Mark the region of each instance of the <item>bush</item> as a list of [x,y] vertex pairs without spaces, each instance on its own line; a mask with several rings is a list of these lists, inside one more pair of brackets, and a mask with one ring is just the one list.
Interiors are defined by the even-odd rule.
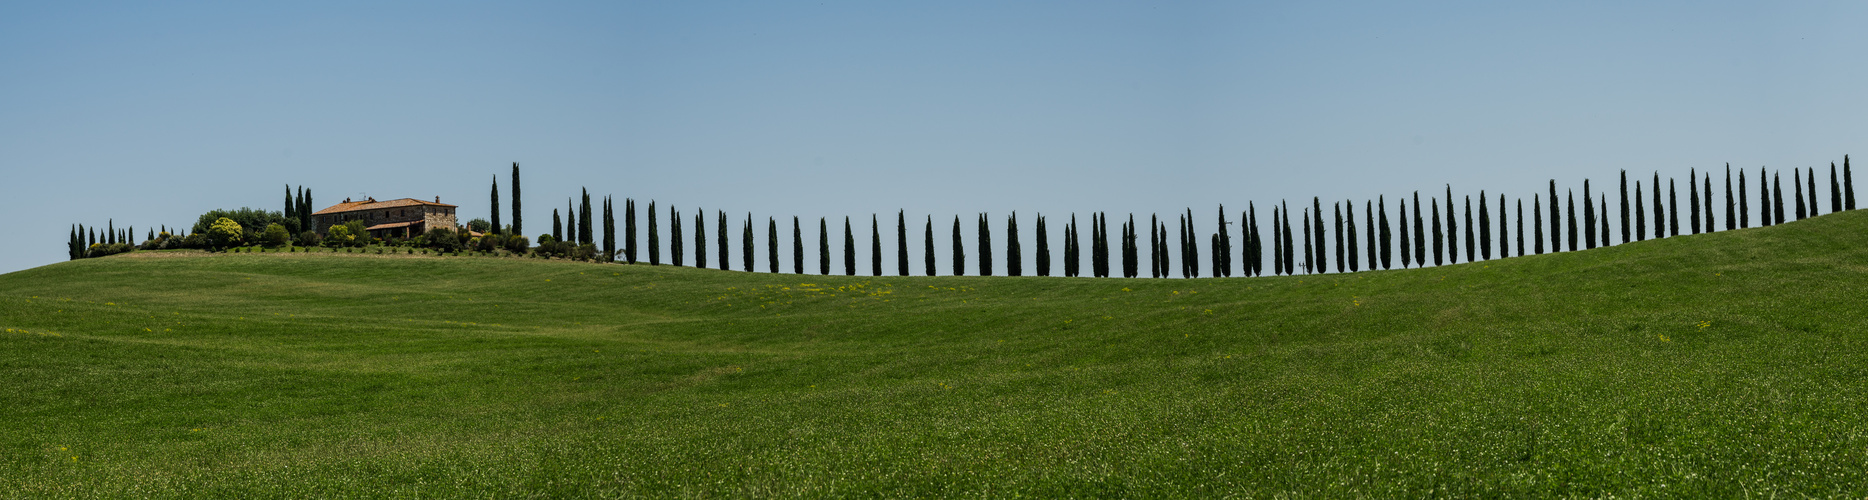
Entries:
[[322,240],[323,245],[334,248],[350,246],[356,239],[356,237],[347,225],[337,225],[329,228],[326,235]]
[[92,245],[86,249],[85,256],[88,258],[93,258],[131,252],[135,249],[130,245],[122,243],[112,244],[99,243]]
[[370,236],[366,226],[362,221],[356,220],[350,220],[343,225],[354,238],[348,244],[351,246],[360,247],[369,245],[373,240]]
[[294,239],[294,245],[301,247],[314,247],[319,245],[321,239],[315,231],[305,231],[298,234]]
[[556,242],[556,239],[549,234],[540,234],[536,239],[539,245],[544,245],[548,243]]
[[199,216],[191,232],[196,233],[205,233],[217,221],[222,218],[233,220],[244,228],[255,229],[263,228],[270,224],[277,223],[287,228],[288,232],[303,229],[299,227],[300,220],[287,218],[279,211],[269,211],[250,208],[242,208],[237,210],[212,210]]
[[503,237],[502,247],[508,251],[517,254],[525,254],[530,248],[530,242],[523,236],[517,235]]
[[267,225],[260,236],[260,242],[265,246],[274,248],[284,246],[289,242],[291,238],[290,234],[284,226],[275,223]]
[[232,219],[221,218],[212,223],[206,232],[209,244],[216,248],[224,248],[240,244],[243,239],[243,227]]
[[579,260],[595,260],[599,252],[597,248],[594,244],[582,244],[573,249],[572,258]]
[[576,247],[567,242],[557,241],[551,241],[542,243],[536,247],[535,251],[538,256],[548,258],[553,257],[566,258],[570,258],[575,251]]
[[432,228],[421,237],[421,245],[426,248],[432,248],[442,252],[457,251],[463,247],[462,241],[457,233],[450,229],[442,228]]
[[493,252],[503,247],[503,243],[504,237],[497,234],[488,234],[480,238],[475,239],[470,247],[477,251],[486,252]]

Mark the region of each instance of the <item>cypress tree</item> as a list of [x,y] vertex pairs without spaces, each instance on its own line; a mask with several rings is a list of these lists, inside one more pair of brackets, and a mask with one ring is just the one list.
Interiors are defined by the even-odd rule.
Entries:
[[927,276],[935,276],[937,266],[935,254],[935,246],[933,240],[934,234],[932,230],[931,214],[926,219],[924,238],[924,274]]
[[1285,268],[1283,263],[1285,254],[1282,249],[1283,243],[1283,232],[1281,226],[1280,209],[1274,204],[1272,215],[1272,225],[1274,232],[1274,238],[1272,251],[1274,264],[1274,274],[1283,276]]
[[831,275],[831,265],[830,246],[828,238],[827,218],[820,217],[819,258],[819,263],[820,275]]
[[856,253],[852,227],[848,215],[845,218],[845,233],[843,241],[843,260],[845,276],[854,276],[856,273]]
[[1521,198],[1516,201],[1516,211],[1515,215],[1516,227],[1516,245],[1517,251],[1516,256],[1521,257],[1525,254],[1524,220],[1523,215],[1522,200]]
[[1760,227],[1767,227],[1773,225],[1772,203],[1770,186],[1771,184],[1768,172],[1764,167],[1761,167],[1759,176],[1760,182],[1760,210],[1761,220]]
[[[1356,272],[1361,269],[1358,261],[1357,232],[1353,215],[1353,202],[1345,200],[1349,207],[1348,212],[1349,216],[1343,225],[1345,229],[1339,230],[1339,236],[1347,241],[1339,243],[1338,256],[1346,261],[1349,272]],[[1339,264],[1339,271],[1344,268]],[[1345,257],[1344,251],[1348,252]]]
[[1666,212],[1661,195],[1660,185],[1657,172],[1653,176],[1651,187],[1652,193],[1654,224],[1655,229],[1654,234],[1657,239],[1664,238],[1668,236],[1665,223],[1666,219]]
[[1453,198],[1449,184],[1446,188],[1447,196],[1445,204],[1447,228],[1446,236],[1447,240],[1447,255],[1449,263],[1458,263],[1459,245],[1458,215],[1453,204]]
[[1246,247],[1247,256],[1246,261],[1249,276],[1262,276],[1262,260],[1263,246],[1259,226],[1256,220],[1255,204],[1248,201],[1248,208],[1244,216],[1248,227]]
[[577,215],[573,201],[567,197],[567,207],[564,215],[565,219],[563,228],[564,236],[560,241],[565,241],[574,245],[578,244]]
[[1596,214],[1595,205],[1590,195],[1590,182],[1585,178],[1584,185],[1584,201],[1585,201],[1583,225],[1585,232],[1585,241],[1587,249],[1592,249],[1596,247]]
[[1400,227],[1399,236],[1401,263],[1404,269],[1408,268],[1412,261],[1411,256],[1413,247],[1410,243],[1410,234],[1408,220],[1407,203],[1405,198],[1399,202]]
[[669,252],[671,265],[679,267],[683,265],[685,251],[683,243],[685,238],[681,223],[682,219],[676,207],[670,205],[669,209],[670,229],[670,245]]
[[1134,278],[1133,271],[1135,269],[1134,262],[1137,258],[1135,252],[1137,250],[1132,243],[1133,225],[1133,217],[1131,213],[1129,221],[1123,222],[1120,226],[1121,231],[1120,242],[1122,254],[1121,266],[1123,278]]
[[1080,252],[1077,221],[1074,212],[1066,227],[1064,255],[1065,259],[1064,266],[1066,277],[1076,277],[1080,275]]
[[1107,213],[1093,213],[1092,221],[1093,231],[1092,235],[1093,275],[1100,278],[1106,278],[1111,276],[1111,255],[1108,243],[1107,224]]
[[1704,193],[1704,197],[1702,198],[1705,221],[1704,226],[1708,233],[1713,232],[1715,220],[1712,204],[1713,199],[1709,173],[1702,175],[1702,189]]
[[1511,258],[1511,210],[1506,204],[1506,196],[1501,193],[1498,197],[1498,258],[1505,259]]
[[768,272],[776,274],[781,272],[779,247],[780,243],[776,225],[776,221],[774,217],[768,217]]
[[1291,218],[1287,215],[1289,214],[1288,203],[1282,207],[1283,211],[1283,231],[1284,235],[1283,248],[1284,272],[1288,275],[1296,275],[1295,235],[1291,226]]
[[1728,162],[1726,166],[1725,187],[1725,193],[1726,221],[1725,228],[1728,232],[1737,228],[1736,224],[1738,219],[1734,202],[1734,192],[1732,180],[1732,173]]
[[1785,216],[1784,204],[1782,199],[1781,180],[1781,172],[1773,174],[1772,182],[1773,224],[1782,224],[1786,221]]
[[1440,216],[1440,203],[1436,200],[1430,199],[1432,210],[1432,235],[1433,261],[1435,266],[1441,266],[1444,262],[1444,247],[1443,242],[1448,241],[1443,231]]
[[615,221],[613,207],[613,200],[607,196],[603,198],[602,212],[603,210],[604,253],[605,251],[604,259],[605,263],[614,261],[617,255]]
[[698,209],[694,215],[694,256],[696,268],[703,269],[707,267],[708,242],[706,236],[705,226],[704,209]]
[[1318,257],[1315,250],[1321,249],[1313,241],[1313,224],[1310,210],[1305,210],[1302,216],[1302,221],[1304,229],[1304,256],[1303,269],[1306,274],[1319,272],[1317,266]]
[[1738,189],[1734,191],[1727,190],[1728,206],[1732,203],[1728,200],[1736,197],[1738,206],[1737,212],[1739,228],[1749,228],[1749,198],[1743,169],[1738,170]]
[[1159,231],[1157,227],[1158,222],[1158,217],[1151,215],[1150,250],[1151,264],[1151,278],[1159,278],[1161,277],[1159,236]]
[[580,222],[579,229],[579,244],[595,244],[593,229],[592,210],[589,195],[587,189],[584,189],[580,206],[579,218]]
[[1808,213],[1811,218],[1819,215],[1816,187],[1814,181],[1815,177],[1813,167],[1806,167],[1804,179],[1808,189],[1809,203]]
[[1425,267],[1427,256],[1426,250],[1427,238],[1423,217],[1426,215],[1421,206],[1417,190],[1414,194],[1414,223],[1413,232],[1415,248],[1414,247],[1415,263],[1416,267]]
[[[512,208],[512,222],[513,232],[520,235],[524,234],[522,223],[521,207],[520,176],[519,164],[515,161],[512,166],[511,180],[512,188],[511,204]],[[651,219],[653,219],[653,201],[651,204]],[[653,233],[653,227],[651,227],[651,233]],[[310,198],[307,196],[308,203]],[[652,255],[655,251],[651,250]]]
[[1485,260],[1489,260],[1492,258],[1491,253],[1493,245],[1491,232],[1492,230],[1491,219],[1488,207],[1488,200],[1484,191],[1481,191],[1479,206],[1479,241],[1480,257]]
[[[488,233],[500,233],[503,229],[500,212],[499,203],[500,198],[497,185],[497,174],[492,177],[491,187],[490,208],[492,229]],[[292,217],[292,212],[288,212],[288,217]],[[290,195],[290,191],[288,187],[288,196]],[[289,201],[288,207],[291,206]]]
[[793,270],[794,274],[805,274],[804,265],[804,244],[802,239],[800,218],[794,215],[793,220],[793,244],[792,252]]
[[1806,210],[1803,192],[1803,184],[1801,180],[1801,171],[1798,171],[1793,168],[1793,189],[1796,200],[1795,205],[1795,220],[1801,220],[1806,218]]
[[[1231,242],[1228,223],[1225,219],[1225,211],[1222,203],[1218,209],[1217,223],[1216,228],[1218,232],[1218,250],[1212,255],[1219,273],[1213,276],[1217,277],[1230,277],[1232,273]],[[1133,217],[1131,213],[1130,229],[1133,234]]]
[[[1337,268],[1338,272],[1343,272],[1347,259],[1345,253],[1347,243],[1345,239],[1345,225],[1342,217],[1342,213],[1340,204],[1333,204],[1334,214],[1335,244],[1336,242],[1335,252]],[[1221,228],[1223,231],[1223,224]]]
[[1198,270],[1199,256],[1197,246],[1193,243],[1197,237],[1197,232],[1194,227],[1194,220],[1190,207],[1186,212],[1188,243],[1188,267],[1191,277],[1197,278],[1199,275]]
[[747,272],[753,272],[756,250],[754,242],[755,236],[752,224],[751,214],[749,212],[743,222],[742,237],[742,271]]
[[1566,211],[1567,249],[1572,252],[1576,251],[1578,242],[1577,225],[1573,191],[1566,191],[1565,207]]
[[1831,186],[1831,213],[1842,211],[1842,204],[1841,189],[1835,165],[1832,161],[1830,174]]
[[879,220],[876,214],[872,214],[872,272],[872,276],[882,276],[882,271],[881,266],[883,261],[882,257],[883,253],[879,230]]
[[729,270],[730,266],[730,244],[728,228],[728,221],[724,211],[717,210],[717,216],[716,231],[717,239],[716,243],[718,260],[718,268],[721,270]]
[[1700,211],[1699,196],[1697,185],[1694,181],[1694,177],[1698,177],[1695,169],[1690,169],[1689,174],[1689,203],[1690,207],[1689,226],[1690,234],[1699,234],[1701,217]]
[[1051,264],[1046,218],[1040,214],[1036,217],[1035,225],[1036,241],[1036,252],[1035,257],[1037,266],[1036,270],[1038,277],[1050,277]]
[[1561,217],[1559,202],[1555,188],[1554,179],[1550,179],[1548,184],[1549,188],[1550,216],[1550,237],[1551,249],[1552,253],[1560,252],[1562,247],[1562,232]]
[[[1391,269],[1392,239],[1390,220],[1385,211],[1385,195],[1377,197],[1377,214],[1379,227],[1378,238],[1381,247],[1380,251],[1381,269]],[[1403,241],[1403,254],[1404,268],[1406,257],[1405,249],[1406,245]],[[1405,208],[1402,207],[1403,218],[1405,221]],[[1403,231],[1403,238],[1405,238],[1405,231]]]
[[1022,276],[1022,249],[1019,241],[1016,217],[1016,213],[1014,210],[1008,218],[1007,227],[1007,248],[1006,259],[1008,276]]
[[554,208],[553,212],[552,235],[554,241],[562,241],[562,225],[560,215],[558,211]]
[[1635,184],[1635,229],[1634,233],[1637,241],[1644,241],[1646,238],[1646,211],[1643,205],[1645,199],[1641,193],[1641,186],[1638,180]]
[[963,276],[965,260],[960,221],[956,215],[953,225],[952,236],[953,255],[952,260],[953,276]]
[[1472,204],[1469,196],[1464,199],[1465,239],[1465,250],[1468,263],[1476,261],[1475,252],[1476,243],[1475,239]]
[[977,219],[978,271],[980,276],[992,276],[992,253],[988,222],[986,213],[981,213]]
[[1608,221],[1606,217],[1607,208],[1606,195],[1601,193],[1599,208],[1604,217],[1599,218],[1600,230],[1600,237],[1604,247],[1608,246],[1610,239],[1610,230]]
[[1544,253],[1544,228],[1542,219],[1543,213],[1541,206],[1541,199],[1533,195],[1534,206],[1533,207],[1533,230],[1534,252],[1540,255]]
[[898,276],[909,276],[909,251],[907,250],[908,238],[906,234],[905,217],[905,210],[898,210],[898,253],[897,251]]
[[1137,229],[1133,214],[1129,213],[1129,220],[1126,225],[1127,233],[1127,238],[1125,244],[1125,277],[1135,278],[1139,276],[1139,246],[1138,237],[1139,233]]
[[[655,206],[655,201],[652,199],[648,206],[647,214],[648,252],[648,260],[651,265],[658,266],[660,263],[660,249],[659,232],[657,226],[657,212]],[[517,230],[517,226],[515,221],[515,233]]]
[[1367,261],[1367,269],[1372,271],[1379,270],[1381,262],[1380,255],[1380,244],[1378,240],[1378,228],[1376,220],[1375,202],[1365,200],[1365,222],[1364,226]]
[[77,225],[71,225],[68,237],[68,260],[76,260],[80,258]]
[[1314,227],[1315,238],[1313,244],[1315,248],[1314,260],[1308,259],[1312,263],[1311,268],[1318,274],[1327,272],[1326,236],[1323,215],[1318,197],[1313,197],[1313,207],[1309,215],[1315,215],[1309,219]]
[[1621,202],[1620,209],[1621,219],[1621,228],[1622,242],[1625,244],[1632,241],[1630,233],[1630,205],[1629,201],[1627,175],[1625,169],[1620,172],[1621,178],[1620,188]]
[[1215,256],[1211,260],[1213,277],[1221,277],[1221,272],[1218,267],[1223,259],[1219,258],[1221,254],[1219,233],[1215,233],[1210,236],[1209,251]]
[[[636,220],[636,209],[633,199],[626,198],[624,217],[624,224],[625,228],[623,248],[628,264],[635,264],[638,260],[637,231]],[[772,268],[773,272],[777,272],[777,267],[775,263]]]
[[1852,170],[1850,166],[1849,158],[1846,154],[1843,166],[1843,178],[1844,208],[1851,211],[1856,209],[1855,197],[1852,185]]
[[288,183],[285,187],[284,209],[283,214],[284,218],[291,222],[291,225],[298,225],[300,218],[297,213],[297,205],[296,200],[294,200],[291,186]]

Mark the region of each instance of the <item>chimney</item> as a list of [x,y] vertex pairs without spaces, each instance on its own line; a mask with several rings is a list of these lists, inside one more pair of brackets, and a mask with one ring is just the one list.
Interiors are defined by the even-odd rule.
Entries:
[[437,196],[435,198],[435,203],[440,203],[440,198],[441,197]]

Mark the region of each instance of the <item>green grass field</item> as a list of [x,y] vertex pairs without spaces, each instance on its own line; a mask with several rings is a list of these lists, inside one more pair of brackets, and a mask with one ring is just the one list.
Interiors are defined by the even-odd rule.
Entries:
[[1634,496],[1868,496],[1868,212],[1850,212],[1773,227],[1664,239],[1602,249],[1415,270],[1295,277],[1184,280],[781,275],[485,257],[145,253],[62,263],[0,276],[0,496],[371,496],[733,496],[1203,497]]

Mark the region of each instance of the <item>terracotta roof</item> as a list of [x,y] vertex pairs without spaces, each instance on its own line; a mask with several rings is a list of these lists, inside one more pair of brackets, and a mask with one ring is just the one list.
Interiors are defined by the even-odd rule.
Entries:
[[453,205],[408,198],[403,199],[382,201],[367,200],[363,201],[347,201],[316,212],[312,215],[318,215],[351,212],[415,206],[457,207]]
[[406,222],[389,223],[366,227],[366,230],[379,230],[400,228],[422,223],[423,221],[410,221]]

